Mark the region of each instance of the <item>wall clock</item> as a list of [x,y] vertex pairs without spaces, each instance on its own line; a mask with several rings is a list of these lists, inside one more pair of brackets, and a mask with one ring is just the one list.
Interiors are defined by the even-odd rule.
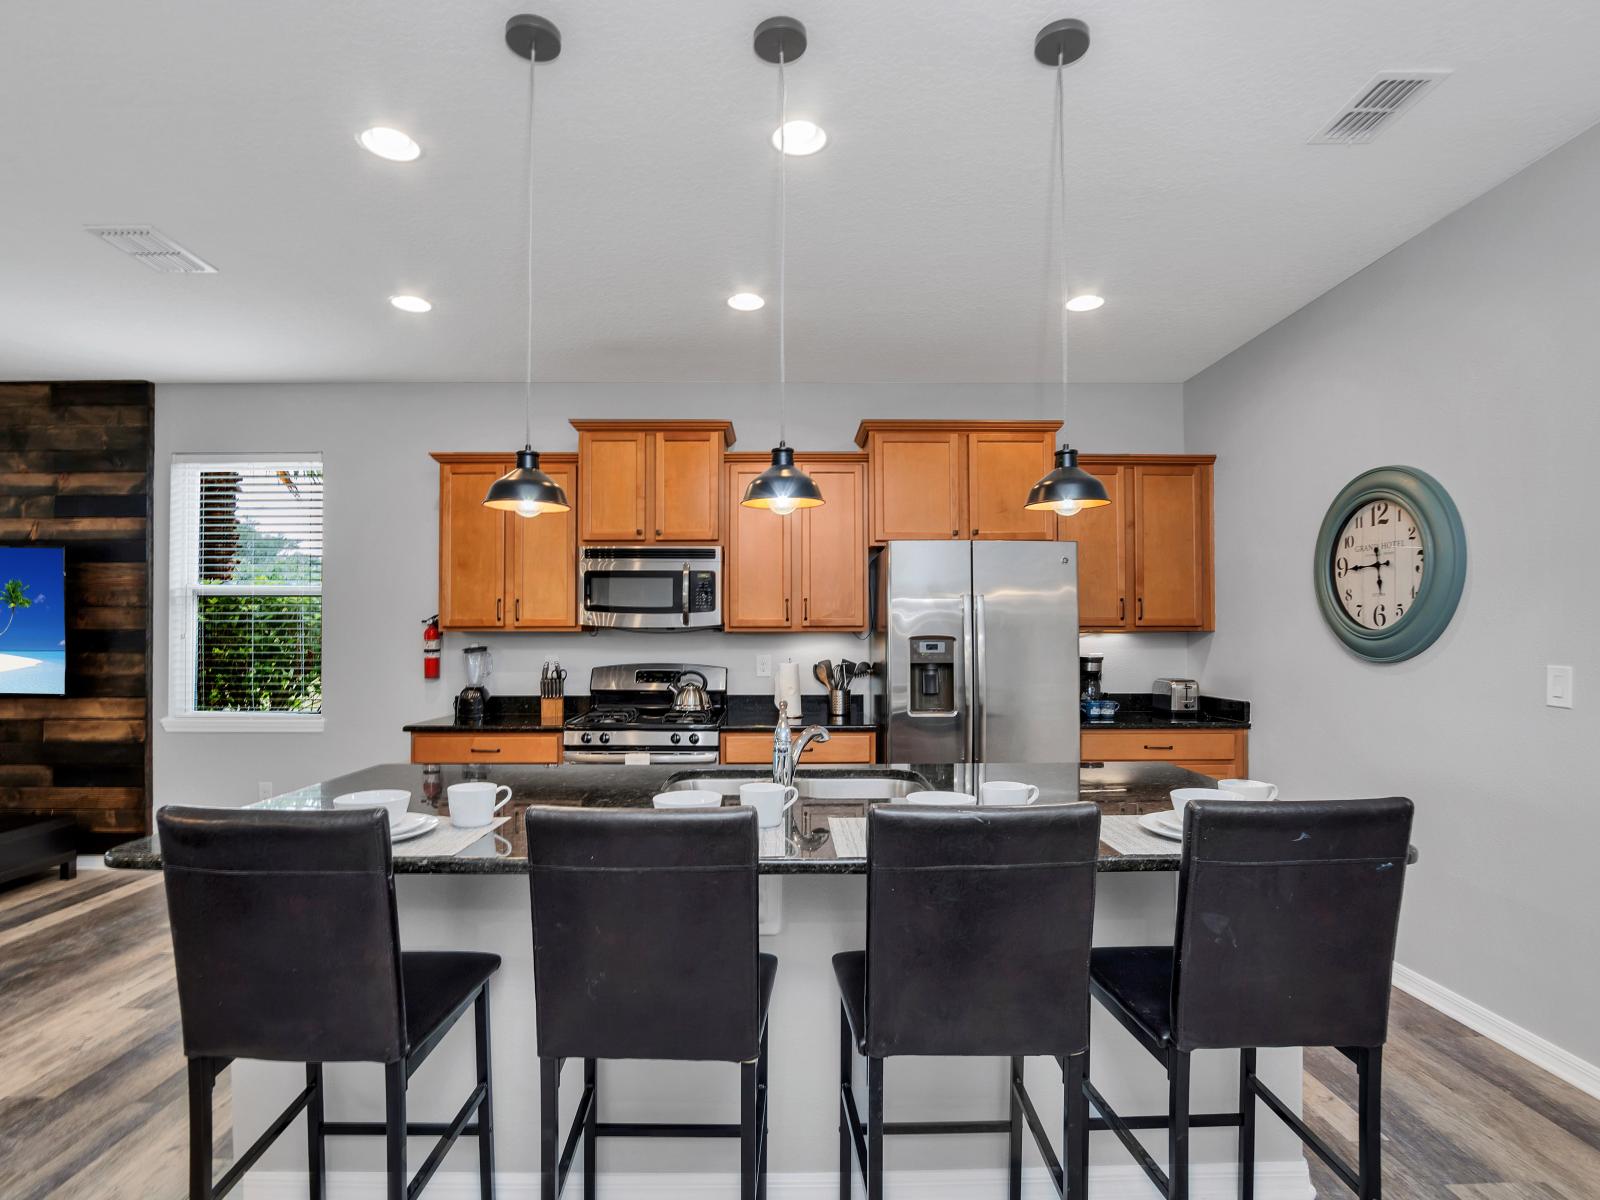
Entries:
[[1465,581],[1467,550],[1464,529],[1457,508],[1447,492],[1433,477],[1412,467],[1390,466],[1368,471],[1350,482],[1332,502],[1323,520],[1316,544],[1314,567],[1317,601],[1330,628],[1352,652],[1372,662],[1398,662],[1419,654],[1441,635],[1456,611]]

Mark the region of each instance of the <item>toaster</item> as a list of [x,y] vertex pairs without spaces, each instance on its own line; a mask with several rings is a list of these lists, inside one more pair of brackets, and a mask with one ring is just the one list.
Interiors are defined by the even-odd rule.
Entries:
[[1197,718],[1199,708],[1199,688],[1197,680],[1182,678],[1159,678],[1154,681],[1152,706],[1155,711],[1166,713],[1175,718]]

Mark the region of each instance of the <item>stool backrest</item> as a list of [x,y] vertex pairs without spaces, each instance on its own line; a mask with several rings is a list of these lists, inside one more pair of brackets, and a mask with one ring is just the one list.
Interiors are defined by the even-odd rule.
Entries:
[[1180,1049],[1291,1046],[1375,1047],[1386,1040],[1393,959],[1414,806],[1405,797],[1367,800],[1296,802],[1193,801],[1186,811],[1180,879],[1173,992],[1174,1033]]
[[1088,956],[1092,939],[1100,812],[1091,802],[1024,808],[927,808],[897,804],[874,805],[868,817],[866,1053],[881,1057],[901,1054],[1006,1056],[1075,1054],[1088,1045]]
[[176,968],[185,1054],[194,1057],[232,1057],[301,1062],[396,1062],[407,1051],[398,935],[387,817],[383,810],[322,813],[165,807],[157,817]]
[[525,816],[530,867],[538,1050],[539,1056],[744,1061],[756,1058],[760,1039],[760,1001],[758,983],[757,830],[755,809],[734,806],[703,812],[529,808]]

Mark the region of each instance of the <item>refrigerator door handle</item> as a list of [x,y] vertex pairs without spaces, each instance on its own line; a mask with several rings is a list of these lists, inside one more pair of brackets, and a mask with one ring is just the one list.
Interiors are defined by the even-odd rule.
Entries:
[[977,694],[977,682],[975,674],[973,597],[968,593],[961,596],[962,620],[962,661],[963,684],[957,703],[961,706],[962,728],[961,761],[969,761],[973,756],[976,733],[975,720],[975,705]]
[[984,760],[986,736],[986,713],[983,701],[984,690],[988,685],[986,674],[986,609],[985,598],[981,593],[973,596],[974,628],[972,641],[975,647],[974,674],[971,683],[973,702],[973,762],[980,762]]

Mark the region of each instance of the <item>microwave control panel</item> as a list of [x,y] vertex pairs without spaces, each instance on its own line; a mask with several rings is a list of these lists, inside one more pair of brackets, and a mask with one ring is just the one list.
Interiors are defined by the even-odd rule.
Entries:
[[689,612],[714,612],[718,609],[717,594],[717,573],[712,571],[691,571],[690,576],[690,595]]

